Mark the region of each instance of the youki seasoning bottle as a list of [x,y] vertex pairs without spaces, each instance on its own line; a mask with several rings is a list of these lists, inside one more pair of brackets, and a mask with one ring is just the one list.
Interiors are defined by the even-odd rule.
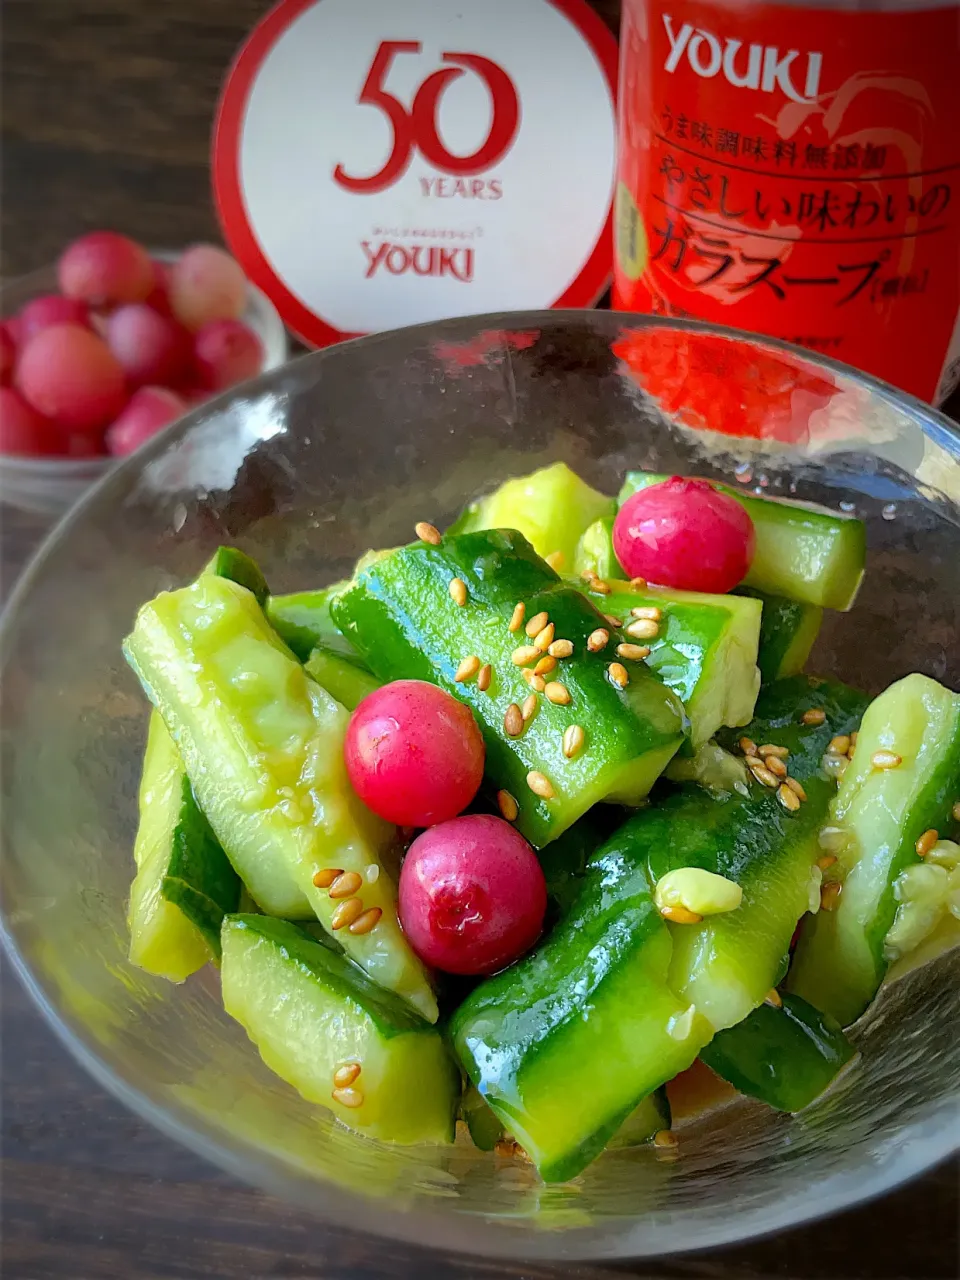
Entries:
[[693,317],[786,339],[865,370],[925,400],[941,404],[960,381],[960,7],[955,3],[770,4],[756,0],[623,0],[614,305],[618,309]]

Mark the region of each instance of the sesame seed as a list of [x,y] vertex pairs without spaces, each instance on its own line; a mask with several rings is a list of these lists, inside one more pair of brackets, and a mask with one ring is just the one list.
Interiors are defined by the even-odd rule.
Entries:
[[782,1008],[782,1000],[775,988],[771,988],[764,999],[764,1003],[775,1008]]
[[742,737],[739,741],[739,745],[744,754],[748,756],[756,756],[758,749],[755,743],[749,737]]
[[937,843],[939,839],[939,832],[935,829],[928,829],[917,839],[915,847],[917,855],[922,858],[926,857]]
[[549,646],[548,653],[549,655],[558,659],[569,657],[573,654],[574,648],[573,643],[567,639],[557,639]]
[[660,914],[664,918],[678,924],[692,924],[701,923],[703,916],[679,904],[671,904],[660,907]]
[[784,780],[784,785],[790,789],[801,801],[807,801],[807,796],[805,790],[799,781],[791,776],[787,776]]
[[546,563],[555,571],[559,571],[565,562],[566,557],[561,550],[556,550],[544,557]]
[[787,767],[779,757],[771,756],[767,756],[764,762],[767,769],[780,779],[785,779],[787,775]]
[[790,753],[788,748],[769,743],[760,746],[756,752],[761,758],[774,757],[781,759],[786,759]]
[[345,1107],[352,1109],[356,1109],[362,1106],[364,1099],[363,1094],[358,1090],[348,1087],[346,1088],[334,1088],[331,1095],[333,1099]]
[[549,682],[545,688],[545,695],[550,702],[557,705],[568,705],[572,699],[569,691],[566,686],[559,682]]
[[745,756],[745,762],[749,769],[760,768],[764,768],[764,761],[758,756],[753,754]]
[[612,589],[608,583],[596,577],[589,579],[588,588],[591,592],[603,595],[609,595]]
[[837,863],[837,857],[833,854],[826,854],[817,859],[815,864],[821,871],[825,870]]
[[465,606],[467,599],[467,588],[465,582],[458,577],[454,577],[449,584],[449,594],[456,604],[461,607]]
[[850,735],[851,744],[855,747],[857,743],[858,739],[858,731],[853,731]]
[[548,653],[538,661],[534,669],[535,674],[542,675],[546,675],[553,671],[557,665],[557,660]]
[[359,898],[351,897],[339,903],[331,919],[330,926],[332,930],[337,931],[353,923],[364,911],[362,902]]
[[802,723],[810,726],[823,724],[826,719],[826,713],[820,708],[810,708],[802,714],[801,719]]
[[778,778],[762,765],[759,766],[750,766],[752,773],[756,780],[764,786],[775,790],[779,785]]
[[472,678],[479,670],[481,665],[480,660],[476,655],[470,655],[461,660],[455,673],[454,680],[458,683],[462,683]]
[[625,667],[619,661],[608,664],[607,673],[611,681],[622,689],[629,683],[629,676]]
[[518,737],[522,734],[524,725],[521,709],[517,703],[511,703],[507,708],[504,717],[504,731],[507,736],[514,738]]
[[610,637],[609,632],[603,628],[597,628],[588,637],[586,642],[588,651],[594,653],[599,652],[608,644]]
[[522,704],[521,711],[522,716],[525,723],[530,721],[536,713],[539,703],[536,693],[530,693]]
[[660,608],[655,606],[639,606],[631,609],[631,613],[635,618],[651,620],[657,622],[661,620],[662,616],[662,612]]
[[627,634],[634,638],[641,639],[653,639],[658,637],[659,633],[659,627],[658,623],[650,619],[644,618],[640,618],[628,625],[625,630]]
[[871,763],[876,769],[883,770],[887,770],[899,767],[902,762],[902,757],[898,754],[892,751],[886,750],[877,750],[871,757]]
[[596,570],[589,568],[582,571],[580,575],[581,580],[586,583],[589,583],[597,578]]
[[585,740],[584,730],[580,725],[572,724],[565,729],[562,739],[562,745],[563,753],[566,758],[571,759],[577,755],[582,748]]
[[827,751],[834,754],[845,755],[850,750],[851,742],[849,735],[837,735],[831,739],[827,747]]
[[383,913],[381,907],[372,907],[363,912],[347,927],[350,934],[357,936],[365,935],[373,930],[379,922]]
[[353,1084],[361,1073],[361,1067],[359,1063],[354,1062],[342,1066],[336,1069],[333,1076],[333,1082],[336,1087],[341,1088],[346,1088]]
[[417,538],[432,545],[439,545],[441,542],[441,535],[438,529],[433,525],[427,522],[418,522],[415,526],[415,533]]
[[356,871],[345,871],[334,880],[329,890],[329,896],[334,900],[349,898],[355,894],[362,884],[362,878]]
[[526,778],[528,787],[537,795],[544,799],[552,799],[556,795],[552,784],[548,778],[541,772],[537,771],[529,771]]
[[549,623],[534,637],[534,645],[542,652],[546,652],[555,637],[555,624]]
[[498,1156],[506,1158],[511,1158],[515,1156],[517,1152],[517,1143],[511,1139],[499,1139],[494,1146],[494,1153]]
[[524,670],[521,674],[528,685],[535,693],[542,693],[545,688],[545,681],[543,677],[532,670]]
[[481,692],[485,692],[489,689],[492,678],[492,668],[490,664],[484,664],[478,673],[477,680],[477,687]]
[[643,646],[627,643],[622,643],[617,646],[616,651],[618,657],[628,660],[632,660],[637,661],[645,659],[651,652],[649,646]]
[[623,620],[615,615],[609,614],[604,614],[603,617],[609,626],[615,629],[622,626]]
[[527,623],[525,627],[525,632],[527,636],[533,638],[546,626],[549,620],[549,614],[545,611],[541,611],[532,617]]
[[518,602],[514,607],[511,619],[507,629],[512,633],[518,632],[523,624],[526,608],[524,602]]
[[821,910],[828,911],[834,910],[841,893],[842,886],[839,881],[831,881],[826,883],[822,886],[820,900]]
[[801,803],[800,799],[792,789],[781,783],[777,790],[777,797],[782,806],[788,811],[795,812],[799,810]]
[[343,872],[343,869],[333,868],[326,868],[317,872],[313,878],[313,883],[316,888],[329,888]]
[[515,821],[519,813],[519,807],[516,800],[510,793],[505,790],[500,790],[497,794],[497,802],[499,810],[502,816],[506,821],[511,822]]
[[663,1149],[670,1149],[678,1147],[678,1140],[675,1134],[671,1130],[664,1129],[655,1133],[653,1137],[653,1142],[656,1147]]
[[541,651],[534,645],[523,645],[514,650],[512,657],[514,665],[523,667],[541,656]]
[[647,581],[642,577],[634,577],[630,579],[629,585],[636,590],[643,590],[648,586]]

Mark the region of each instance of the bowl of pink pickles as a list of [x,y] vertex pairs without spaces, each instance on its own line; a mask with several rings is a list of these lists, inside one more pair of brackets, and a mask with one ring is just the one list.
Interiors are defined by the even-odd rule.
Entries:
[[198,243],[179,252],[150,250],[112,230],[85,234],[67,246],[57,263],[2,286],[0,299],[0,498],[12,505],[50,515],[61,514],[115,463],[194,407],[286,360],[288,351],[282,320],[267,298],[247,281],[238,263],[219,246]]

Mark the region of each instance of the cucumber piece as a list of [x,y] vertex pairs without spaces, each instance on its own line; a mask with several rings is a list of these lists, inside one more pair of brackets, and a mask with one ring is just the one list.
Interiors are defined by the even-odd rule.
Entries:
[[548,1182],[573,1178],[603,1150],[642,1100],[692,1062],[713,1033],[708,1023],[667,982],[672,947],[669,930],[654,904],[646,869],[617,834],[592,858],[574,907],[533,953],[478,986],[452,1015],[449,1034],[466,1073]]
[[346,660],[363,667],[363,661],[354,649],[338,630],[331,617],[330,610],[331,604],[336,595],[351,584],[344,580],[325,589],[270,597],[265,606],[267,616],[278,635],[301,661],[306,662],[315,648],[321,646]]
[[235,548],[221,545],[203,572],[234,581],[252,593],[260,605],[264,607],[269,595],[269,589],[265,578],[257,563],[249,556]]
[[[494,787],[506,789],[519,803],[518,829],[539,848],[558,836],[596,802],[606,799],[632,804],[644,797],[682,741],[684,717],[679,701],[643,663],[632,663],[629,684],[621,691],[606,674],[613,654],[587,652],[586,637],[607,623],[580,592],[562,582],[519,532],[490,530],[444,538],[439,546],[421,543],[402,548],[365,570],[333,604],[333,618],[383,681],[408,678],[435,682],[472,708],[486,743],[486,777]],[[511,633],[508,628],[517,601],[525,602],[527,619],[546,610],[558,636],[574,643],[574,655],[561,661],[550,679],[561,680],[571,696],[569,705],[556,705],[544,698],[520,737],[508,737],[503,724],[509,705],[522,705],[531,692],[512,656],[520,645],[531,645],[523,631]],[[482,692],[474,681],[456,682],[455,675],[462,658],[473,653],[494,669],[490,686]],[[567,727],[578,723],[585,729],[587,744],[572,760],[563,756],[562,739]],[[555,794],[547,799],[531,791],[526,779],[531,770],[545,774]],[[469,600],[461,608],[450,598],[449,585],[455,576],[465,582]]]
[[539,555],[545,557],[558,551],[562,556],[561,566],[565,571],[573,564],[578,540],[587,527],[600,517],[614,514],[615,501],[593,489],[563,463],[556,463],[526,476],[508,480],[493,493],[469,505],[447,533],[452,535],[491,529],[512,529],[522,533]]
[[[842,889],[835,908],[805,921],[788,977],[787,987],[846,1026],[860,1016],[875,994],[893,957],[884,944],[897,914],[896,883],[902,872],[920,862],[915,846],[919,837],[930,828],[947,833],[952,807],[960,797],[960,697],[924,675],[914,673],[895,683],[871,703],[862,721],[853,761],[844,773],[833,807],[833,820],[847,833],[849,843],[836,854]],[[878,750],[894,752],[903,758],[898,768],[878,769],[871,762]]]
[[305,665],[307,673],[337,701],[352,712],[364,697],[381,687],[381,682],[372,674],[324,646],[316,646]]
[[[866,549],[866,528],[860,520],[794,501],[745,495],[742,491],[711,480],[715,488],[738,501],[749,514],[756,530],[756,550],[752,565],[744,580],[744,585],[805,603],[847,611],[852,607],[864,573]],[[618,499],[621,506],[635,491],[668,480],[668,475],[636,471],[628,473]]]
[[[382,1140],[405,1144],[451,1142],[460,1088],[459,1075],[437,1030],[379,987],[346,958],[325,947],[292,924],[258,915],[233,915],[223,925],[222,993],[225,1010],[245,1028],[267,1066],[309,1101],[324,1106],[348,1127]],[[349,1087],[358,1106],[344,1105],[335,1094],[334,1072],[348,1064],[359,1064],[360,1072]]]
[[379,857],[393,839],[393,830],[365,809],[349,787],[342,751],[349,714],[312,679],[278,638],[251,593],[231,581],[204,575],[193,586],[162,594],[142,608],[123,649],[152,702],[158,708],[178,748],[198,800],[216,836],[256,902],[266,913],[292,919],[316,916],[330,932],[337,903],[312,883],[319,870],[332,867],[358,872],[363,882],[358,894],[365,908],[379,907],[384,914],[370,933],[355,935],[342,928],[337,937],[350,956],[377,982],[405,998],[433,1022],[437,1016],[436,1003],[423,967],[403,937],[396,914],[396,890]]
[[640,1145],[650,1140],[659,1131],[670,1128],[672,1120],[666,1089],[661,1087],[643,1099],[628,1117],[607,1144],[607,1149],[621,1149]]
[[701,1060],[718,1075],[741,1092],[779,1110],[796,1113],[810,1104],[824,1091],[856,1052],[834,1019],[822,1013],[795,995],[783,994],[781,1007],[765,1003],[757,1008],[742,1023],[718,1033],[701,1052]]
[[470,1084],[465,1090],[461,1102],[461,1114],[466,1124],[474,1145],[479,1149],[485,1151],[493,1151],[499,1141],[504,1139],[505,1133],[502,1123],[477,1090]]
[[592,523],[580,538],[575,553],[572,572],[577,579],[592,573],[604,580],[611,579],[625,579],[625,574],[614,552],[612,536],[615,515],[607,515]]
[[763,684],[798,674],[803,670],[821,627],[823,615],[822,607],[767,594],[750,587],[738,587],[733,594],[760,600],[762,608],[757,664]]
[[579,895],[589,861],[597,850],[623,822],[626,811],[614,805],[599,805],[594,807],[556,839],[539,851],[538,858],[545,877],[550,914],[554,918],[566,916]]
[[149,972],[179,983],[220,953],[220,927],[224,915],[237,909],[241,884],[197,805],[177,750],[157,711],[151,714],[140,791],[140,820],[134,850],[137,872],[132,885],[128,916],[131,937],[129,952],[131,962]]
[[646,663],[681,700],[690,719],[690,739],[694,750],[710,739],[721,726],[739,727],[747,724],[752,716],[760,683],[757,662],[762,612],[760,602],[731,595],[712,595],[655,587],[633,588],[627,582],[609,581],[610,595],[596,595],[588,583],[584,591],[605,612],[623,620],[625,627],[632,623],[631,608],[657,606],[662,613],[657,636],[632,640],[651,649]]

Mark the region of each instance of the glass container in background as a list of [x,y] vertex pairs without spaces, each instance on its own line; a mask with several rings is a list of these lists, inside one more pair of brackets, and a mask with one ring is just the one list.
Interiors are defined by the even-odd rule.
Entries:
[[928,4],[856,0],[851,3],[774,5],[752,0],[623,0],[614,305],[617,309],[704,319],[786,339],[874,374],[928,401],[942,404],[960,380],[960,7],[955,3]]

